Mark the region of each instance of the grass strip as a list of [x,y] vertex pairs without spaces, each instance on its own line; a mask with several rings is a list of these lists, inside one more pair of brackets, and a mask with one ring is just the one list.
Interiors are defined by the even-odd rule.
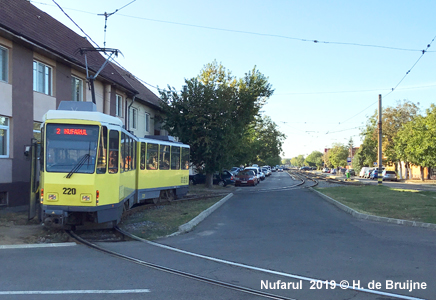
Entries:
[[145,239],[154,240],[160,237],[163,237],[178,231],[179,226],[188,222],[205,210],[220,200],[223,197],[216,197],[207,199],[182,202],[176,202],[166,205],[160,205],[150,209],[139,212],[131,216],[120,224],[120,227],[133,234]]
[[316,190],[330,197],[355,210],[362,213],[385,217],[415,221],[430,223],[436,223],[436,192],[428,191],[421,191],[400,189],[383,186],[366,185],[364,186],[350,186],[340,187],[316,188]]

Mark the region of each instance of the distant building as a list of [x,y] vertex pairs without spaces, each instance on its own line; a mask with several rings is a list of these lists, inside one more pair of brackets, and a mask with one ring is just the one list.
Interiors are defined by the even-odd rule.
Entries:
[[[90,91],[87,86],[84,56],[79,53],[79,48],[92,48],[91,43],[36,7],[26,0],[1,0],[0,19],[0,207],[24,205],[29,201],[29,185],[30,167],[29,158],[24,155],[25,146],[31,144],[32,138],[40,139],[39,128],[44,114],[51,109],[56,109],[61,101],[92,101]],[[101,72],[95,82],[96,107],[98,111],[120,118],[128,129],[138,136],[166,134],[155,120],[155,116],[161,112],[160,99],[143,85],[130,73],[111,62]],[[105,58],[98,52],[87,52],[87,59],[92,75],[105,63]]]

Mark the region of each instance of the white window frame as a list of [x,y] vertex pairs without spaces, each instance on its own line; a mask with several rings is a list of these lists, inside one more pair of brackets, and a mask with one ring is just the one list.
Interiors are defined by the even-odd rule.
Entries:
[[116,95],[116,108],[115,115],[118,117],[122,117],[122,106],[123,100],[122,96],[121,96],[117,94]]
[[[75,76],[71,76],[72,92],[72,101],[83,101],[83,80]],[[77,86],[77,83],[79,83],[79,92],[78,95],[76,90],[75,90]]]
[[34,60],[33,63],[33,89],[34,91],[49,95],[51,96],[52,94],[53,80],[53,68],[41,62]]
[[9,146],[10,132],[9,128],[10,124],[10,118],[6,117],[4,117],[7,121],[7,125],[1,125],[0,123],[0,130],[4,130],[6,134],[5,135],[5,139],[4,139],[6,143],[6,153],[4,154],[0,154],[0,158],[9,158]]
[[148,133],[150,133],[150,114],[146,112],[145,115],[145,131]]
[[130,110],[130,120],[131,128],[133,129],[137,129],[138,117],[138,109],[133,107]]
[[0,46],[0,81],[4,82],[8,82],[8,56],[9,52],[7,48]]

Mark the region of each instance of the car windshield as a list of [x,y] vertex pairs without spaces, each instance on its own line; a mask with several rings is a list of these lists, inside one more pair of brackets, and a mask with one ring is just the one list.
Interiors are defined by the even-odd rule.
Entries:
[[95,125],[58,124],[47,124],[46,129],[46,172],[70,172],[74,169],[74,173],[94,173],[97,150],[99,127]]
[[240,172],[239,171],[238,176],[253,176],[255,175],[254,171],[250,170],[245,170]]

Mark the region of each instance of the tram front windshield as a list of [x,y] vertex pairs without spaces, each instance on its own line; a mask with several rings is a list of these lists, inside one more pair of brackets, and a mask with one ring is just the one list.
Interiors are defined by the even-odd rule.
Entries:
[[95,125],[60,124],[47,124],[46,129],[46,172],[60,172],[89,173],[94,173],[98,141],[99,126]]

